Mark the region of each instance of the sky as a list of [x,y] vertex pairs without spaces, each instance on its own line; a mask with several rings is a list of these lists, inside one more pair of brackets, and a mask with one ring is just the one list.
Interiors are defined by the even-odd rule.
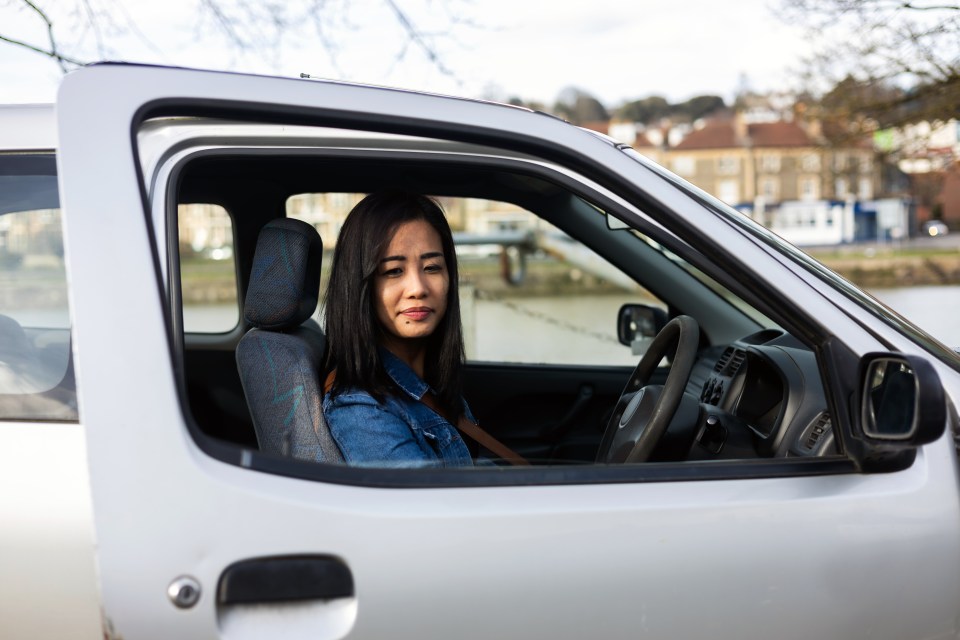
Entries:
[[[730,101],[741,86],[759,91],[796,89],[803,58],[810,49],[800,28],[787,24],[776,15],[779,0],[739,0],[730,3],[711,0],[608,0],[536,2],[519,0],[395,0],[425,33],[442,63],[443,71],[405,38],[390,8],[390,0],[327,0],[322,34],[306,19],[286,31],[279,46],[244,51],[227,43],[210,15],[198,10],[201,0],[89,0],[94,10],[102,10],[101,31],[103,46],[98,48],[91,33],[77,21],[75,10],[86,5],[79,0],[36,1],[48,7],[61,47],[85,61],[106,59],[298,77],[302,72],[317,77],[500,100],[515,96],[551,105],[563,89],[574,86],[593,95],[609,107],[658,94],[675,103],[703,93],[719,95]],[[0,103],[53,102],[62,73],[56,63],[43,56],[0,41]],[[19,0],[0,0],[0,36],[13,37],[43,47],[47,46],[46,26]],[[266,20],[257,20],[250,32],[266,32]],[[239,0],[216,0],[229,10]]]

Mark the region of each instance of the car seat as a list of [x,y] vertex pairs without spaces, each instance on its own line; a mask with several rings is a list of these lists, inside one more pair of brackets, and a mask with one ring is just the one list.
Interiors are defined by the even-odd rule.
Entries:
[[331,435],[322,413],[322,384],[319,378],[325,349],[325,338],[318,324],[310,318],[317,306],[322,255],[322,241],[314,226],[299,220],[282,218],[273,220],[263,227],[259,235],[244,305],[244,318],[252,327],[239,342],[236,351],[236,360],[245,397],[251,413],[260,450],[267,453],[324,463],[343,463],[343,457]]

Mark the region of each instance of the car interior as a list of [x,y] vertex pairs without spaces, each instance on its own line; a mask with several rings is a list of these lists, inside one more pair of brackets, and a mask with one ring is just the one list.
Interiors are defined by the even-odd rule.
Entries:
[[[235,151],[200,154],[181,164],[175,177],[177,205],[215,204],[227,211],[232,222],[239,306],[250,294],[257,242],[264,228],[287,216],[287,201],[299,194],[350,193],[363,194],[382,189],[402,189],[442,199],[482,198],[519,206],[591,249],[663,302],[665,314],[654,313],[643,303],[601,320],[610,328],[622,325],[620,341],[629,341],[630,317],[654,320],[654,329],[679,316],[694,318],[693,356],[680,381],[668,381],[669,364],[679,360],[677,343],[666,344],[642,377],[622,362],[590,365],[491,361],[480,354],[466,363],[465,396],[483,428],[536,465],[585,465],[599,462],[626,462],[626,452],[613,455],[603,436],[622,417],[637,387],[668,385],[680,399],[667,420],[640,460],[659,462],[829,456],[838,453],[814,351],[680,255],[690,248],[652,223],[647,229],[627,229],[619,220],[617,199],[560,173],[499,158],[390,150],[353,154],[315,151]],[[244,320],[236,331],[201,335],[183,331],[176,250],[169,269],[172,322],[183,358],[185,396],[199,437],[280,457],[294,455],[289,443],[266,448],[258,439],[237,365],[236,345],[251,323]],[[555,349],[562,352],[565,343],[558,339]],[[327,248],[336,238],[321,238]]]

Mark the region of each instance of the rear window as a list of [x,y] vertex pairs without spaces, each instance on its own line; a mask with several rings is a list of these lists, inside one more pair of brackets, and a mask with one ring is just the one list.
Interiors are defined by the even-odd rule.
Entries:
[[24,154],[0,154],[0,420],[78,420],[76,392],[72,367],[70,318],[63,246],[62,219],[58,195],[55,160],[52,155]]
[[225,208],[215,204],[181,204],[178,209],[179,245],[184,331],[190,333],[224,333],[232,330],[239,324],[238,288],[234,255],[234,237],[232,220]]

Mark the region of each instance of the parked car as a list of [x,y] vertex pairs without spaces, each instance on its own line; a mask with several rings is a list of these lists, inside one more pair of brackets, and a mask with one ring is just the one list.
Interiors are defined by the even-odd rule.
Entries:
[[921,228],[923,234],[933,237],[947,235],[949,232],[949,228],[942,220],[929,220],[931,221],[924,222]]
[[[12,638],[485,638],[502,636],[557,638],[948,638],[960,633],[960,492],[955,445],[960,364],[955,354],[846,281],[756,224],[620,143],[523,108],[367,86],[108,63],[69,74],[52,107],[0,108],[0,244],[19,258],[0,262],[0,418],[6,438],[0,450],[0,635]],[[482,426],[535,463],[531,467],[361,468],[303,459],[292,450],[271,453],[258,441],[234,352],[249,326],[242,313],[260,230],[315,195],[330,208],[306,213],[328,247],[356,194],[397,187],[440,197],[458,230],[478,200],[521,210],[542,242],[520,270],[521,247],[505,255],[507,283],[481,261],[461,281],[468,348],[466,396]],[[205,221],[232,247],[229,259],[189,262],[204,246],[189,226]],[[310,407],[310,396],[274,386],[276,409],[292,416]],[[594,297],[551,308],[547,295]]]

